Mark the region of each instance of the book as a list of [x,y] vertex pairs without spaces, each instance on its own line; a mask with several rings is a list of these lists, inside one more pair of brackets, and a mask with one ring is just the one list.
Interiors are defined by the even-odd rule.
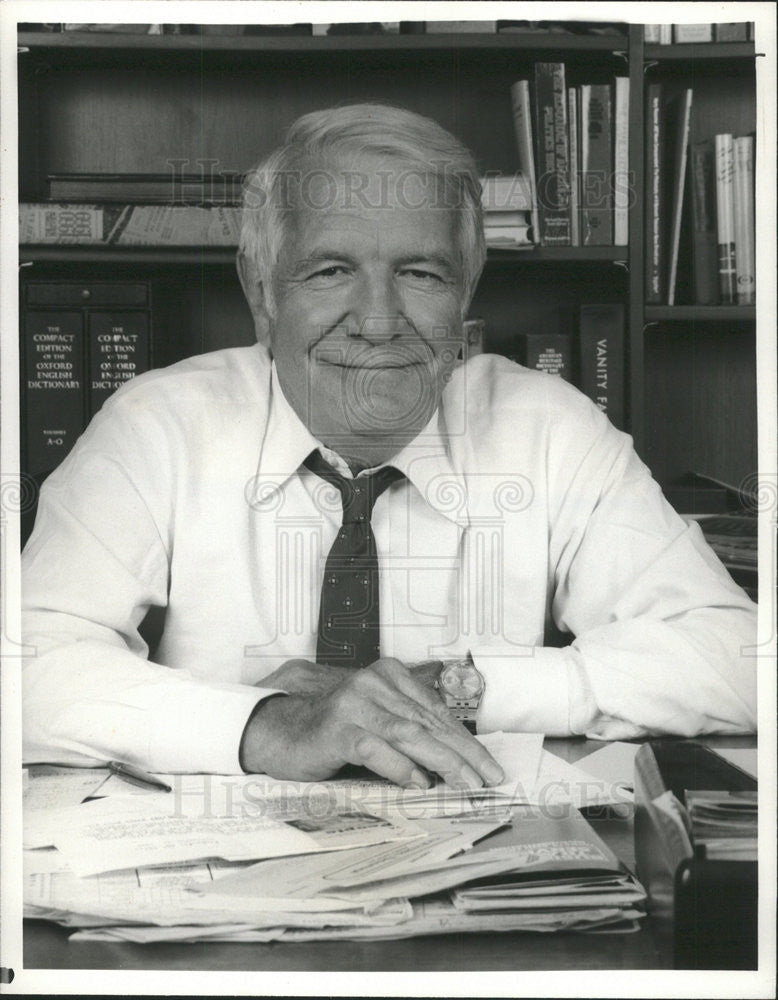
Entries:
[[481,178],[482,194],[482,205],[484,212],[524,212],[531,211],[533,202],[531,185],[526,175],[522,173],[511,175],[487,175]]
[[662,303],[665,247],[663,228],[664,222],[663,164],[664,140],[662,124],[662,84],[650,83],[647,90],[646,132],[645,213],[646,303],[658,304]]
[[483,213],[484,227],[515,226],[522,226],[531,227],[531,213],[528,211],[497,211],[488,210]]
[[738,22],[734,23],[719,23],[714,25],[714,38],[716,42],[735,42],[746,41],[748,38],[748,26],[746,22]]
[[701,305],[714,305],[719,303],[718,260],[714,153],[712,140],[692,144],[689,153],[691,189],[692,242],[691,246],[694,289],[694,301]]
[[754,207],[754,136],[736,137],[733,141],[734,153],[734,204],[736,291],[738,304],[752,306],[755,302],[755,250],[754,246],[755,234]]
[[569,246],[571,242],[569,135],[567,121],[567,98],[564,63],[559,62],[537,62],[535,66],[535,100],[538,137],[537,178],[537,190],[540,231],[538,235],[540,244],[547,246]]
[[21,244],[77,244],[82,245],[101,244],[143,246],[237,246],[240,230],[241,208],[227,206],[211,207],[156,205],[124,205],[24,203],[19,205],[19,240]]
[[67,455],[84,428],[84,362],[83,321],[81,311],[63,310],[29,310],[24,317],[23,365],[23,423],[25,442],[24,471],[29,475],[41,477],[54,469]]
[[614,142],[613,189],[614,237],[613,241],[615,246],[627,246],[629,241],[629,210],[631,190],[631,182],[629,168],[629,110],[630,82],[628,77],[616,76],[615,81]]
[[646,24],[644,27],[644,44],[660,44],[660,24]]
[[579,328],[580,388],[608,417],[617,428],[625,430],[625,376],[624,361],[625,313],[623,303],[606,303],[602,304],[585,304],[580,307]]
[[574,87],[569,87],[568,92],[568,118],[570,134],[570,204],[571,226],[571,246],[581,246],[580,203],[580,183],[581,179],[580,162],[580,138],[578,125],[579,121],[578,94]]
[[606,84],[580,86],[581,184],[581,242],[583,246],[594,246],[611,245],[613,241],[612,177],[613,159],[611,88]]
[[660,44],[672,44],[673,37],[672,24],[659,24],[659,40]]
[[99,410],[107,398],[125,382],[148,370],[150,362],[149,316],[147,312],[122,310],[111,311],[91,310],[88,316],[88,414],[90,418]]
[[737,301],[736,286],[736,276],[734,216],[734,147],[732,134],[716,134],[714,140],[717,218],[717,236],[720,296],[722,304],[733,304]]
[[480,20],[476,21],[472,20],[452,20],[447,21],[426,21],[426,30],[427,34],[463,33],[496,33],[497,29],[497,20]]
[[693,92],[691,88],[687,88],[670,104],[669,115],[673,140],[669,161],[673,166],[672,200],[670,221],[669,264],[667,291],[667,305],[675,304],[676,286],[681,230],[681,224],[687,173],[687,160]]
[[709,23],[701,23],[697,24],[673,24],[673,39],[676,44],[683,43],[704,43],[713,41],[713,25]]
[[517,359],[524,367],[552,375],[557,375],[569,382],[572,381],[572,359],[571,336],[566,333],[524,333],[517,338]]
[[522,226],[485,226],[484,231],[487,244],[497,241],[506,241],[521,244],[532,245],[532,232],[529,226],[526,225]]
[[512,111],[520,172],[527,180],[530,192],[531,223],[536,240],[540,237],[539,219],[537,203],[537,188],[535,166],[530,93],[528,80],[519,80],[511,86]]
[[238,173],[220,173],[208,172],[205,161],[201,173],[185,173],[173,169],[169,174],[50,174],[47,178],[48,198],[54,202],[99,203],[104,202],[182,204],[206,205],[211,204],[239,204],[241,199],[243,175]]

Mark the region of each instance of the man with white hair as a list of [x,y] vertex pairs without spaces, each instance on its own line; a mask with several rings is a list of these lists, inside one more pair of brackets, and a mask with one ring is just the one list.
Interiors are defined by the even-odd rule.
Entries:
[[[426,786],[432,772],[461,789],[499,782],[501,769],[470,733],[504,729],[621,739],[645,735],[751,731],[755,726],[755,660],[742,652],[755,641],[755,610],[693,528],[674,513],[623,435],[581,394],[561,381],[487,354],[461,365],[462,325],[485,259],[478,175],[468,150],[436,123],[399,108],[357,104],[308,114],[292,125],[285,142],[246,179],[239,271],[257,331],[257,346],[211,353],[138,377],[110,399],[43,490],[36,526],[24,556],[25,642],[36,649],[24,668],[26,758],[82,764],[114,758],[159,771],[262,772],[298,780],[330,777],[346,764],[360,764],[405,786]],[[164,633],[153,664],[137,627],[152,606],[166,608]],[[552,625],[573,637],[566,648],[543,647],[544,632]]]

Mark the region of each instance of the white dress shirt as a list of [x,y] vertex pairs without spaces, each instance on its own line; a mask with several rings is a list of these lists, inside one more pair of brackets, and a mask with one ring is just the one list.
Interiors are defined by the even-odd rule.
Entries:
[[[341,522],[340,494],[300,465],[318,443],[288,405],[264,347],[209,353],[135,379],[109,400],[42,491],[36,525],[23,557],[24,641],[36,649],[24,667],[25,758],[81,764],[117,758],[159,771],[238,772],[240,737],[253,706],[269,692],[261,680],[293,656],[314,660],[323,565]],[[478,715],[478,731],[517,730],[618,739],[643,735],[749,731],[755,728],[755,660],[740,651],[755,642],[755,608],[704,542],[700,530],[677,517],[623,435],[584,396],[564,382],[487,354],[456,370],[428,427],[390,462],[406,474],[376,501],[372,522],[380,560],[381,653],[409,663],[472,654],[487,683]],[[166,606],[165,632],[153,664],[137,628],[151,605]],[[548,623],[576,638],[565,648],[542,647]]]

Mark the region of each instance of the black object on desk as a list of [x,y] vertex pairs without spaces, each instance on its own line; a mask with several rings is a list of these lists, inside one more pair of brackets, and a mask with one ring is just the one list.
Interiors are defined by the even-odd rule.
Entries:
[[666,740],[647,743],[639,749],[635,759],[635,854],[639,876],[649,895],[649,909],[661,943],[672,951],[673,966],[679,969],[757,969],[757,911],[758,891],[757,862],[751,861],[710,860],[696,855],[686,833],[670,814],[655,801],[670,791],[683,809],[685,790],[756,791],[756,779],[695,741]]

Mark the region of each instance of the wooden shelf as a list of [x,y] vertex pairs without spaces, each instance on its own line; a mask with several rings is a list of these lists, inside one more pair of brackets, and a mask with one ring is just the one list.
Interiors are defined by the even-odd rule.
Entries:
[[26,245],[19,248],[19,264],[26,262],[61,262],[150,264],[191,264],[204,265],[225,264],[234,265],[237,248],[221,247],[184,247],[69,245]]
[[[233,264],[237,248],[221,247],[185,247],[70,245],[24,245],[19,248],[19,262],[55,262],[59,261],[192,264]],[[580,263],[603,263],[626,262],[628,255],[626,247],[536,247],[525,250],[488,249],[487,265],[504,265],[514,266],[522,263],[557,262],[561,264]]]
[[737,305],[704,306],[696,305],[663,306],[645,306],[644,317],[646,322],[658,321],[671,322],[743,322],[754,321],[756,316],[755,306]]
[[478,49],[483,50],[583,52],[590,51],[608,52],[625,51],[627,47],[627,35],[598,36],[536,33],[395,35],[343,35],[335,36],[273,35],[265,36],[137,35],[83,32],[64,32],[60,33],[18,33],[18,46],[38,50],[62,51],[73,50],[108,51],[112,52],[146,50],[153,52],[228,53],[308,52],[421,51]]
[[755,55],[755,44],[752,40],[744,42],[696,43],[664,45],[653,44],[644,46],[644,60],[661,62],[684,61],[688,62],[743,59],[752,60]]

